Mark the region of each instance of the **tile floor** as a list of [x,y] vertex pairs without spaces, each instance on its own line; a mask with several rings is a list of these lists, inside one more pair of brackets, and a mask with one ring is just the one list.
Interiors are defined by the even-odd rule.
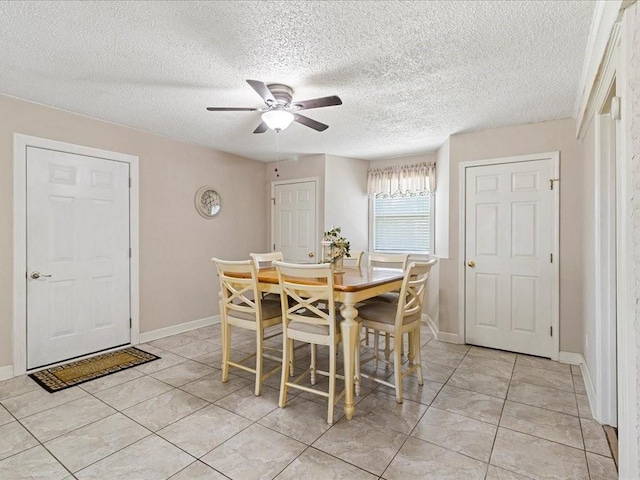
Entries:
[[[292,391],[285,409],[277,408],[279,376],[268,378],[261,397],[254,397],[251,375],[236,369],[227,384],[220,382],[220,326],[212,326],[141,345],[163,359],[54,394],[47,393],[26,376],[0,382],[0,479],[168,479],[176,480],[219,479],[420,479],[580,479],[605,480],[617,478],[603,429],[591,417],[579,369],[547,360],[481,348],[437,342],[427,333],[421,334],[426,384],[420,388],[412,377],[405,380],[404,404],[397,405],[392,390],[365,380],[353,420],[343,419],[341,405],[336,409],[337,421],[332,427],[326,424],[326,401],[321,397]],[[233,340],[238,357],[252,348],[251,337],[240,334]],[[297,350],[298,366],[306,363],[307,348]],[[380,365],[378,374],[392,374]]]

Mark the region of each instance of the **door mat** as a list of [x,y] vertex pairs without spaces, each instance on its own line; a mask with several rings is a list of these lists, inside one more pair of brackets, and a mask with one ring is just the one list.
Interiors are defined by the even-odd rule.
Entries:
[[160,357],[134,347],[129,347],[124,349],[102,354],[89,358],[49,368],[28,375],[47,391],[52,393],[130,368],[159,359]]

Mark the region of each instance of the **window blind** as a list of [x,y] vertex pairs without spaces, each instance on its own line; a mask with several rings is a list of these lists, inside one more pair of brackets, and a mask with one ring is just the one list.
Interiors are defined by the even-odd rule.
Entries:
[[390,252],[417,253],[430,254],[432,238],[431,224],[432,196],[425,196],[403,196],[384,198],[374,198],[373,214],[374,218],[373,238],[374,250],[378,252]]

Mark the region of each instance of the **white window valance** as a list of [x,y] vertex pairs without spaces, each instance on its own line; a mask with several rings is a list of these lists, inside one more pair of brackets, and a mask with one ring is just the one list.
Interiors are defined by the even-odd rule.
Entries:
[[423,163],[415,165],[399,166],[388,167],[377,169],[370,169],[368,172],[368,193],[370,197],[381,198],[387,197],[410,196],[424,196],[435,192],[435,163]]

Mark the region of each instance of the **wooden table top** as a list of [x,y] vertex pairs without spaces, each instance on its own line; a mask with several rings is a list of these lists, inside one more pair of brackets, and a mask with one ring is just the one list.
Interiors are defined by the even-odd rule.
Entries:
[[[397,281],[401,281],[404,276],[404,272],[400,269],[394,269],[378,268],[368,269],[365,267],[355,268],[357,267],[344,267],[344,273],[338,273],[334,274],[334,290],[349,292],[355,292]],[[275,267],[266,267],[258,270],[258,281],[263,283],[278,284],[278,277]],[[321,283],[320,279],[317,283]]]

